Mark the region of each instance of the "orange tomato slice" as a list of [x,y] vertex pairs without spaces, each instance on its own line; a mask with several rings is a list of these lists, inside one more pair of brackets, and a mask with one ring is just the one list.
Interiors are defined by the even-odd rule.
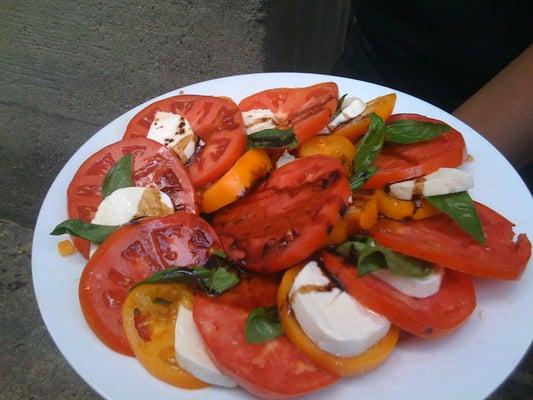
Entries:
[[339,357],[321,350],[304,332],[291,312],[288,300],[288,296],[294,280],[302,267],[299,267],[294,267],[285,272],[281,283],[278,290],[277,299],[280,318],[285,334],[292,343],[303,353],[318,365],[327,371],[340,376],[350,376],[359,375],[369,371],[375,368],[385,361],[395,346],[399,335],[398,327],[392,326],[386,336],[370,348],[361,354],[353,357]]
[[332,157],[340,160],[349,175],[352,169],[352,163],[356,153],[355,146],[346,138],[342,136],[330,135],[319,135],[321,136],[316,136],[304,142],[301,146],[298,153],[300,157],[308,157],[314,155],[320,155]]
[[392,93],[384,96],[378,97],[367,103],[367,106],[363,113],[346,124],[341,126],[332,133],[335,135],[340,135],[345,137],[352,141],[354,141],[365,134],[370,124],[370,114],[374,113],[385,120],[392,114],[396,101],[396,93]]
[[213,212],[235,201],[239,198],[243,196],[247,189],[251,187],[256,180],[266,175],[272,168],[272,164],[270,159],[265,151],[261,149],[250,149],[238,159],[234,166],[228,171],[217,181],[203,192],[201,204],[201,211],[207,213]]

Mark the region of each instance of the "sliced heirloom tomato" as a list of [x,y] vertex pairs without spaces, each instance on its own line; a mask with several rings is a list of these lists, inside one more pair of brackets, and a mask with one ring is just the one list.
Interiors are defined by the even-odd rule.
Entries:
[[361,277],[357,277],[357,269],[340,257],[324,251],[322,255],[324,264],[329,272],[340,281],[350,295],[365,306],[389,319],[391,323],[408,332],[424,338],[438,338],[449,334],[461,326],[472,313],[476,305],[475,291],[472,280],[468,275],[451,270],[445,270],[444,275],[439,292],[427,298],[415,298],[406,295],[371,274]]
[[122,315],[124,331],[135,356],[148,371],[157,378],[175,386],[188,389],[196,389],[209,386],[180,367],[176,360],[174,343],[175,331],[175,324],[179,307],[181,302],[192,308],[193,300],[193,294],[185,285],[177,284],[163,284],[147,284],[137,287],[129,294],[122,308]]
[[314,252],[325,245],[328,233],[341,218],[340,214],[345,210],[351,193],[344,168],[338,160],[322,156],[313,156],[293,161],[274,171],[266,181],[245,197],[215,213],[213,219],[213,226],[219,235],[224,248],[231,258],[247,269],[264,273],[270,273],[286,269],[307,257]]
[[198,296],[195,301],[193,311],[193,318],[215,363],[220,370],[250,392],[262,398],[286,398],[312,392],[335,383],[338,377],[318,367],[302,353],[284,336],[262,343],[249,343],[245,336],[246,321],[250,312],[257,307],[269,307],[276,306],[277,282],[272,279],[257,276],[248,281],[242,281],[240,285],[218,298],[211,298],[204,296]]
[[[466,149],[464,140],[461,134],[450,127],[450,130],[432,140],[411,144],[400,144],[386,143],[374,164],[378,169],[377,173],[370,178],[363,187],[369,189],[381,188],[390,183],[414,178],[431,173],[442,167],[454,168],[462,165],[466,158]],[[416,114],[396,114],[387,119],[387,123],[402,120],[412,120],[439,123],[444,122]]]
[[154,102],[142,110],[131,119],[123,138],[146,137],[157,111],[161,111],[177,114],[187,119],[196,135],[206,143],[193,157],[187,167],[190,173],[193,185],[197,188],[202,187],[223,175],[245,151],[246,143],[246,135],[241,114],[237,106],[231,99],[211,96],[187,95],[180,95]]
[[[173,153],[165,147],[154,141],[143,138],[134,138],[120,141],[105,147],[88,158],[79,168],[69,185],[67,193],[69,219],[80,219],[85,222],[91,222],[102,200],[102,184],[107,173],[123,156],[129,154],[133,154],[133,178],[136,186],[147,187],[155,187],[164,192],[170,197],[177,211],[198,212],[197,196],[187,172]],[[90,242],[80,238],[73,238],[74,243],[83,256],[89,257]]]
[[163,217],[146,219],[128,224],[111,234],[88,262],[81,276],[79,287],[79,295],[82,311],[89,326],[102,342],[115,351],[132,356],[132,352],[123,330],[121,309],[130,289],[134,284],[163,269],[175,266],[183,266],[202,265],[208,260],[211,248],[220,248],[217,236],[208,223],[196,216],[185,212],[179,212]]
[[377,367],[385,361],[395,346],[399,335],[399,329],[392,325],[387,334],[383,338],[361,354],[351,357],[344,357],[336,356],[321,349],[307,336],[299,324],[290,308],[289,298],[289,294],[295,279],[302,268],[301,266],[292,268],[285,272],[281,283],[278,290],[277,299],[280,318],[286,335],[293,344],[308,357],[318,365],[324,369],[334,374],[341,376],[350,376],[359,375],[369,371]]
[[242,112],[257,109],[268,109],[273,112],[281,128],[293,128],[296,137],[299,143],[301,143],[315,135],[327,125],[336,110],[338,102],[338,88],[336,84],[331,82],[327,82],[301,88],[281,88],[271,89],[256,93],[242,100],[239,104],[239,108]]
[[416,221],[412,220],[398,221],[385,218],[380,219],[375,227],[370,231],[370,235],[381,244],[398,252],[445,266],[449,268],[479,277],[509,280],[519,279],[523,272],[531,255],[531,244],[526,234],[519,234],[514,242],[513,224],[496,212],[481,204],[475,203],[476,209],[482,224],[486,239],[484,244],[478,243],[460,228],[449,216],[442,214]]

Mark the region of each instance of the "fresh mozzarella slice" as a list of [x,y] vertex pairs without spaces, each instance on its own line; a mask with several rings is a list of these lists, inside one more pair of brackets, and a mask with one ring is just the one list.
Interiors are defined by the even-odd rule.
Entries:
[[95,215],[91,222],[95,224],[106,225],[120,225],[129,222],[135,218],[146,216],[161,216],[171,214],[174,210],[173,204],[170,198],[164,193],[154,188],[134,187],[128,187],[115,190],[101,202]]
[[267,109],[253,109],[243,112],[242,114],[247,134],[249,135],[256,132],[263,130],[270,129],[276,129],[278,126],[277,120],[275,114],[271,110]]
[[436,266],[428,276],[420,278],[414,278],[392,274],[388,269],[379,269],[372,272],[373,275],[385,282],[397,290],[406,295],[417,298],[425,298],[434,295],[439,291],[442,280],[443,279],[444,269]]
[[199,379],[210,384],[227,387],[235,387],[236,383],[229,378],[222,374],[214,364],[207,352],[204,342],[193,320],[192,311],[182,304],[180,304],[176,321],[175,330],[175,344],[176,360],[181,367]]
[[284,151],[276,163],[276,168],[279,168],[295,160],[297,158],[286,151]]
[[415,196],[421,195],[426,197],[460,192],[468,190],[474,186],[472,175],[465,171],[454,168],[441,168],[436,171],[428,175],[415,179],[396,183],[389,185],[391,195],[399,199],[406,200],[410,200]]
[[351,120],[360,115],[366,108],[366,103],[360,99],[356,97],[349,97],[351,98],[346,98],[343,102],[341,111],[333,120],[328,123],[327,127],[331,133],[336,127],[337,127],[341,124]]
[[290,291],[291,306],[297,320],[307,336],[323,350],[336,356],[347,357],[355,356],[365,351],[386,335],[390,327],[390,322],[382,316],[366,308],[359,303],[350,295],[336,287],[332,287],[330,280],[324,275],[316,262],[311,260],[300,272],[297,276]]
[[[147,216],[162,216],[170,214],[174,212],[174,207],[172,202],[168,195],[154,188],[131,187],[116,190],[104,199],[100,204],[96,213],[92,221],[93,224],[106,225],[121,225],[129,222],[135,218]],[[91,242],[89,256],[91,257],[99,246]]]
[[192,157],[196,149],[197,139],[189,122],[182,116],[173,113],[161,111],[157,111],[153,121],[149,129],[147,137],[160,143],[173,150],[182,162],[185,163]]

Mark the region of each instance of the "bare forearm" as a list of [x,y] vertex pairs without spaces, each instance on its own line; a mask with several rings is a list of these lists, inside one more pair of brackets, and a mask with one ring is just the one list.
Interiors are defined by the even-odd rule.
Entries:
[[525,51],[457,109],[454,114],[479,132],[495,145],[517,168],[533,160],[533,45],[530,45]]

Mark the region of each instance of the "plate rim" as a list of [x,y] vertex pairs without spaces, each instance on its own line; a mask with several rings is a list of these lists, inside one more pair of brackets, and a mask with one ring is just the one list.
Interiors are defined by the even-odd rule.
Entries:
[[[174,89],[150,99],[146,100],[117,117],[95,132],[81,145],[75,151],[56,175],[43,200],[35,225],[33,238],[31,263],[33,288],[40,315],[57,349],[82,380],[104,398],[111,399],[101,388],[91,382],[77,367],[70,359],[57,339],[47,320],[43,301],[39,300],[38,289],[39,284],[35,278],[34,270],[37,264],[39,241],[38,235],[43,230],[42,223],[46,212],[45,207],[54,187],[61,184],[60,177],[67,173],[84,147],[91,141],[98,141],[97,137],[114,125],[119,123],[123,119],[128,118],[127,114],[132,115],[152,102],[174,95],[181,90],[186,91],[191,87],[198,85],[215,85],[220,81],[257,77],[266,78],[273,83],[278,76],[302,76],[313,79],[318,78],[328,81],[339,79],[356,82],[358,84],[369,85],[374,88],[384,91],[392,91],[432,109],[436,109],[445,114],[448,120],[452,119],[454,127],[465,127],[473,132],[484,144],[490,148],[490,153],[499,155],[500,161],[505,163],[506,172],[514,174],[520,181],[522,186],[525,187],[523,180],[505,157],[486,139],[476,131],[453,115],[426,101],[399,90],[370,82],[324,74],[289,72],[269,72],[263,73],[239,74],[215,78],[205,81],[198,81],[180,88]],[[530,343],[504,379],[495,386],[487,395],[489,395],[498,389],[516,369],[521,361],[533,345],[533,333]],[[533,203],[530,191],[529,193],[529,202]],[[176,398],[180,397],[176,391]],[[271,84],[268,87],[277,87]],[[528,265],[532,264],[530,259]]]

